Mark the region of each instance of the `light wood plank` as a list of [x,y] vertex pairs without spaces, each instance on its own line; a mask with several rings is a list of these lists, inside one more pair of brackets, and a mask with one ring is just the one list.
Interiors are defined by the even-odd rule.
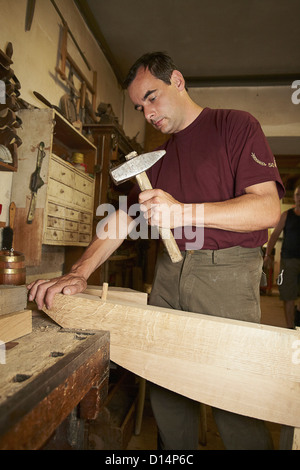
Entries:
[[0,341],[6,343],[14,340],[19,338],[32,332],[32,310],[22,310],[22,311],[10,313],[5,315],[0,315]]
[[27,303],[27,290],[26,286],[0,285],[0,315],[2,315],[13,312],[21,310],[26,309]]
[[300,428],[295,428],[294,431],[293,441],[292,450],[300,450]]
[[104,302],[100,300],[57,294],[55,298],[53,308],[45,311],[52,319],[65,328],[97,329],[109,331],[111,340],[111,359],[121,366],[148,380],[205,404],[249,416],[300,428],[300,368],[296,354],[300,337],[297,331],[262,325],[161,308],[123,303]]

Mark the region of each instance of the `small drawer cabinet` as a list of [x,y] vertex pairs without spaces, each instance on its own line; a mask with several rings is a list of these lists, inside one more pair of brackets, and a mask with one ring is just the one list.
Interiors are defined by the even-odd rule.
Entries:
[[90,177],[55,155],[53,153],[50,158],[48,185],[45,224],[43,240],[43,244],[54,244],[84,246],[90,242],[92,237],[92,229],[94,198],[94,179]]
[[[42,245],[55,245],[65,247],[86,247],[92,239],[93,232],[95,181],[95,167],[97,155],[97,148],[84,135],[79,132],[55,109],[46,109],[28,109],[20,110],[18,114],[22,121],[22,127],[17,131],[23,143],[19,148],[18,169],[13,175],[11,200],[15,202],[16,206],[14,233],[14,249],[25,254],[26,266],[39,266],[42,262]],[[42,141],[44,145],[44,157],[41,163],[39,173],[42,182],[36,194],[36,202],[33,220],[29,223],[28,216],[32,197],[31,186],[32,176],[36,170],[37,164],[38,148]],[[86,171],[79,170],[69,162],[74,152],[83,153]]]

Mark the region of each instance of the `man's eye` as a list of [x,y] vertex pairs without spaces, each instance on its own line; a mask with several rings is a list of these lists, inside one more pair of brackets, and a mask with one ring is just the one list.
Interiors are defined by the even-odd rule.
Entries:
[[155,101],[156,97],[157,96],[154,96],[150,98],[150,100],[151,102]]

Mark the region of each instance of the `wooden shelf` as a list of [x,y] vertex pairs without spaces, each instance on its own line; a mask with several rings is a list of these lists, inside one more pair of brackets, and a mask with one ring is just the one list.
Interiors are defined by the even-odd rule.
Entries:
[[13,172],[17,171],[17,166],[15,166],[12,164],[10,164],[0,161],[0,171],[13,171]]
[[13,162],[12,164],[0,161],[0,171],[7,171],[16,172],[18,169],[18,165],[17,150],[16,146],[14,143],[15,148],[12,156]]
[[[48,109],[20,110],[19,116],[23,124],[19,131],[23,143],[19,150],[19,169],[13,176],[12,199],[16,204],[16,212],[14,236],[14,248],[25,254],[26,266],[39,266],[42,258],[42,245],[73,246],[87,246],[92,237],[93,226],[94,191],[95,179],[88,175],[93,174],[96,161],[97,149],[89,140],[69,123],[64,117],[54,110]],[[36,169],[37,153],[40,142],[44,143],[45,155],[41,164],[40,175],[43,183],[37,193],[36,206],[32,223],[28,224],[28,213],[32,194],[30,188],[31,178]],[[79,152],[84,154],[84,162],[87,168],[87,173],[80,171],[70,164],[73,152]],[[89,228],[87,233],[87,223]],[[52,168],[55,162],[56,166]]]

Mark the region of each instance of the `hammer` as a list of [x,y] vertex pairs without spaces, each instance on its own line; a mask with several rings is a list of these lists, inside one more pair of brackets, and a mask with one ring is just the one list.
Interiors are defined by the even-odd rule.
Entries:
[[[164,150],[142,154],[138,156],[136,152],[132,152],[125,156],[126,162],[110,170],[110,174],[115,184],[120,184],[134,177],[135,177],[139,186],[141,191],[153,189],[146,172],[154,164],[166,153]],[[178,262],[183,259],[181,253],[170,229],[159,227],[158,228],[159,233],[167,251],[173,263]]]

